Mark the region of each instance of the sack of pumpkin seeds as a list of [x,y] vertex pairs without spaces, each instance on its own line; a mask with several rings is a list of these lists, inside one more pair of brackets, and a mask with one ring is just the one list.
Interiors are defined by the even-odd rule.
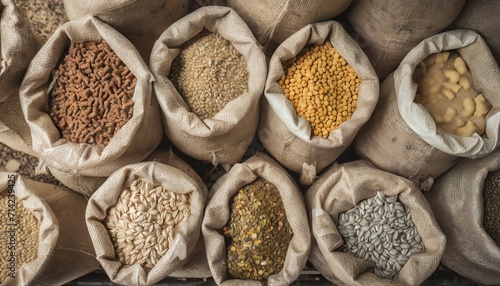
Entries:
[[469,30],[454,30],[435,35],[421,42],[406,56],[396,71],[386,78],[381,86],[379,102],[370,120],[360,131],[354,142],[354,146],[357,153],[381,169],[426,184],[421,187],[428,189],[432,179],[442,174],[452,166],[459,157],[477,158],[489,154],[499,146],[500,110],[500,101],[497,95],[500,84],[500,70],[486,44],[479,34]]
[[188,0],[150,0],[146,1],[132,0],[110,0],[106,1],[94,0],[64,0],[64,5],[69,19],[73,20],[92,15],[107,23],[124,35],[136,46],[145,61],[149,59],[152,46],[160,34],[170,25],[188,13]]
[[330,167],[307,191],[305,198],[313,238],[310,260],[317,270],[331,282],[341,285],[419,285],[429,277],[437,268],[445,247],[446,239],[438,224],[426,199],[417,187],[407,179],[376,169],[366,161],[360,160]]
[[[23,12],[15,5],[14,0],[0,0],[0,48],[0,103],[12,96],[18,91],[29,63],[37,51],[37,43]],[[0,114],[0,121],[3,121],[3,114]]]
[[254,1],[228,0],[228,5],[237,11],[239,15],[243,18],[253,32],[260,43],[266,47],[266,51],[271,55],[275,48],[294,33],[305,26],[316,22],[330,20],[343,12],[350,4],[352,0],[318,1],[276,0],[260,0]]
[[495,0],[469,0],[465,5],[458,17],[450,27],[454,29],[470,29],[479,33],[485,39],[498,63],[500,64],[500,18],[497,14],[500,9],[500,2]]
[[271,58],[265,91],[265,98],[261,105],[261,115],[258,136],[266,149],[281,164],[291,170],[301,174],[301,184],[311,184],[321,170],[334,161],[348,148],[360,128],[370,117],[377,103],[379,84],[377,76],[368,59],[361,49],[337,22],[331,21],[306,26],[289,38],[278,47]]
[[462,159],[446,173],[437,179],[430,192],[426,193],[427,198],[439,224],[447,238],[447,244],[441,261],[444,265],[457,273],[478,283],[489,285],[497,284],[500,280],[500,227],[500,151],[496,151],[489,155],[475,160],[467,159]]
[[192,258],[200,259],[199,251],[203,250],[201,243],[201,225],[208,191],[204,185],[200,185],[201,180],[191,169],[188,175],[180,169],[190,168],[181,159],[176,158],[167,165],[156,162],[144,162],[126,166],[113,173],[90,198],[86,215],[88,229],[99,261],[110,279],[115,283],[126,285],[150,285],[156,283],[170,275],[191,273],[188,269],[202,270],[208,268]]
[[266,155],[258,153],[244,162],[234,165],[229,172],[221,177],[212,187],[202,226],[202,230],[207,252],[207,257],[212,276],[217,284],[228,285],[265,285],[267,280],[267,285],[289,285],[298,278],[307,261],[310,248],[310,233],[302,194],[294,181],[279,164]]
[[67,22],[58,28],[34,58],[25,76],[20,93],[24,116],[31,130],[33,148],[54,176],[66,186],[89,197],[109,175],[122,166],[143,160],[157,147],[163,136],[159,106],[153,94],[152,87],[153,77],[137,51],[129,41],[110,26],[95,18],[88,18]]
[[0,285],[62,285],[100,268],[85,224],[85,215],[86,201],[84,197],[65,188],[33,181],[23,178],[17,174],[2,172],[0,176],[0,279]]
[[223,165],[225,168],[241,159],[254,137],[259,118],[259,100],[263,91],[267,69],[265,57],[251,31],[235,11],[227,7],[210,6],[200,8],[170,26],[160,37],[153,48],[150,60],[150,68],[155,78],[154,89],[162,111],[164,129],[170,141],[182,152],[196,159]]
[[363,49],[372,63],[379,77],[384,78],[397,67],[408,52],[424,39],[443,30],[455,20],[464,6],[466,0],[442,1],[413,0],[395,1],[390,2],[365,0],[357,0],[352,3],[346,16],[349,24],[353,31],[352,35]]

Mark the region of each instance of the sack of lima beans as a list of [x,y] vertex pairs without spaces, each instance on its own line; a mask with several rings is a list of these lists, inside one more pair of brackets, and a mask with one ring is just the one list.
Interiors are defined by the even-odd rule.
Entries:
[[419,285],[429,277],[438,266],[446,244],[446,239],[439,227],[428,203],[419,189],[409,180],[377,169],[367,162],[360,160],[330,167],[308,190],[305,197],[307,209],[313,236],[310,260],[318,271],[331,282],[340,285]]
[[140,161],[152,153],[162,138],[162,131],[160,111],[157,101],[152,92],[153,77],[137,51],[129,41],[110,26],[95,18],[87,18],[68,22],[59,27],[34,58],[25,76],[20,93],[24,116],[31,130],[33,148],[57,179],[70,188],[89,197],[109,175],[122,166]]
[[456,30],[435,35],[421,42],[406,56],[396,71],[386,78],[381,86],[379,102],[371,119],[360,131],[354,143],[356,152],[363,158],[368,160],[379,168],[425,184],[421,187],[428,189],[430,182],[450,168],[459,157],[477,158],[489,154],[499,146],[500,111],[500,99],[496,96],[500,85],[500,70],[486,44],[478,34],[469,30]]
[[363,49],[372,63],[379,77],[384,78],[396,68],[409,51],[424,39],[437,33],[444,29],[456,19],[467,0],[437,1],[422,0],[386,1],[354,0],[346,16],[350,27],[353,31],[353,36]]
[[266,155],[258,153],[244,162],[234,165],[229,172],[221,177],[212,187],[202,226],[202,230],[207,252],[207,257],[212,276],[217,284],[228,285],[289,285],[298,278],[307,261],[310,247],[310,233],[302,194],[294,181],[279,164]]
[[352,0],[318,1],[278,0],[259,0],[255,1],[228,0],[228,5],[237,11],[249,26],[260,43],[266,47],[265,51],[271,55],[275,48],[297,31],[305,26],[316,22],[330,20],[343,12],[350,4]]
[[23,178],[17,174],[1,172],[0,177],[0,250],[0,285],[62,285],[100,268],[85,224],[85,210],[87,202],[84,197],[65,188],[33,181]]
[[447,172],[437,179],[430,192],[426,193],[427,198],[439,224],[447,238],[446,248],[441,261],[447,267],[459,274],[481,284],[490,285],[497,284],[500,280],[500,227],[500,152],[496,151],[489,155],[478,159],[462,159]]
[[[87,225],[95,248],[98,260],[109,277],[115,283],[126,285],[151,285],[173,274],[191,274],[190,267],[196,270],[202,270],[208,268],[193,259],[200,259],[199,253],[202,249],[201,225],[208,192],[204,184],[200,185],[201,180],[187,164],[172,155],[167,154],[168,165],[156,162],[144,162],[125,166],[112,174],[90,198],[86,214]],[[188,170],[187,174],[181,169]]]
[[379,84],[377,76],[367,57],[355,42],[337,22],[330,21],[306,26],[289,38],[278,47],[271,58],[265,91],[265,97],[261,105],[261,116],[258,135],[263,145],[276,160],[289,169],[301,174],[301,184],[311,184],[319,171],[329,165],[347,149],[355,137],[358,130],[370,117],[378,101]]
[[497,14],[500,9],[500,1],[492,0],[468,0],[458,17],[452,24],[450,27],[453,29],[470,29],[476,31],[485,39],[498,63],[500,63],[500,18]]
[[250,30],[236,12],[227,7],[210,6],[200,8],[170,26],[160,37],[153,48],[150,61],[150,68],[155,78],[154,89],[162,111],[164,129],[170,141],[182,152],[196,159],[211,162],[215,165],[220,164],[226,167],[239,161],[252,141],[257,128],[259,117],[259,100],[263,91],[267,70],[265,57]]
[[94,0],[64,0],[64,5],[69,19],[73,20],[92,15],[107,23],[128,38],[136,47],[145,61],[149,60],[150,50],[161,33],[170,25],[188,13],[188,0],[149,0],[145,1],[133,0],[110,0],[106,1]]
[[[18,91],[29,63],[36,53],[38,46],[28,23],[23,12],[14,4],[14,0],[0,0],[0,62],[0,104]],[[3,114],[0,114],[0,121],[3,121]]]

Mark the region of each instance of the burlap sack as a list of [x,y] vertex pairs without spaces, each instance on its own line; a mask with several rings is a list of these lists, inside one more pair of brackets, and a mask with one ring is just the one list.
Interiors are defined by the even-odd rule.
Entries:
[[488,156],[476,160],[464,159],[459,162],[446,173],[437,179],[431,191],[425,194],[436,216],[436,218],[447,238],[446,248],[442,258],[442,263],[449,268],[461,275],[482,284],[495,285],[500,282],[500,248],[487,233],[483,226],[484,205],[483,194],[484,181],[489,172],[500,169],[500,151],[496,151]]
[[[55,177],[65,185],[72,189],[85,195],[90,196],[107,177],[116,170],[124,165],[138,162],[147,157],[162,140],[162,132],[160,112],[156,99],[152,93],[152,84],[153,78],[144,62],[140,57],[137,51],[128,40],[108,25],[95,18],[87,18],[68,22],[59,27],[49,39],[32,61],[21,87],[20,95],[24,116],[31,130],[33,148],[40,156]],[[133,116],[114,136],[107,146],[71,143],[61,138],[60,134],[46,110],[46,106],[50,96],[50,78],[52,70],[56,68],[59,60],[71,42],[98,41],[104,39],[137,78],[137,83],[132,99],[134,103]]]
[[[160,37],[153,48],[150,61],[150,68],[156,80],[153,86],[161,108],[165,132],[173,144],[181,151],[194,158],[225,166],[238,162],[241,158],[253,139],[259,121],[259,110],[258,103],[264,87],[266,74],[266,59],[250,30],[236,12],[227,7],[211,6],[201,8],[186,16],[169,27]],[[179,47],[204,29],[219,34],[232,43],[238,52],[242,54],[246,61],[249,74],[248,91],[230,102],[218,113],[214,117],[202,120],[195,114],[189,111],[187,104],[168,78],[171,64],[180,51]]]
[[[0,103],[8,98],[18,91],[29,63],[37,51],[38,47],[34,36],[22,10],[15,6],[14,0],[0,0],[0,58],[1,62],[0,67]],[[4,114],[0,114],[0,120],[1,122]]]
[[[419,285],[429,277],[438,266],[446,244],[446,239],[439,227],[428,203],[418,188],[411,182],[403,178],[377,169],[367,162],[362,160],[333,166],[326,171],[308,190],[305,197],[308,214],[311,223],[313,238],[310,260],[323,276],[334,283],[341,285]],[[366,271],[374,266],[373,262],[357,258],[340,250],[344,243],[342,238],[336,226],[339,219],[339,214],[352,208],[361,201],[376,195],[377,191],[381,191],[387,196],[398,196],[399,201],[407,207],[424,245],[424,252],[411,255],[408,260],[394,280],[383,279],[373,273]]]
[[[406,56],[397,70],[385,79],[381,87],[380,100],[371,119],[360,131],[354,143],[356,151],[361,157],[367,159],[381,169],[419,182],[429,182],[446,171],[455,163],[459,156],[474,158],[487,155],[499,146],[500,110],[500,100],[497,95],[500,85],[500,70],[483,39],[475,32],[468,30],[456,30],[438,34],[423,41],[418,45]],[[470,137],[463,137],[446,133],[438,129],[432,117],[422,105],[414,103],[417,87],[412,78],[416,65],[429,55],[447,50],[455,50],[461,55],[471,71],[475,87],[481,92],[493,106],[486,118],[486,132],[481,137],[476,134]]]
[[106,1],[96,0],[64,0],[64,5],[69,19],[74,20],[90,15],[95,16],[107,23],[124,35],[136,46],[145,61],[148,61],[152,46],[162,32],[170,25],[188,13],[188,0],[149,0],[145,1],[135,0],[110,0]]
[[17,204],[22,203],[24,207],[31,211],[40,223],[39,239],[37,258],[21,267],[16,273],[14,278],[8,278],[0,284],[4,286],[11,285],[62,285],[100,268],[85,225],[85,210],[87,202],[82,196],[62,187],[36,182],[21,177],[17,174],[11,173],[0,173],[0,194],[12,190],[17,200]]
[[[144,162],[126,166],[114,172],[92,196],[89,201],[86,214],[87,225],[95,248],[98,260],[109,277],[114,283],[126,285],[150,285],[158,282],[176,271],[182,275],[188,273],[186,267],[182,268],[187,262],[195,269],[207,269],[197,261],[191,259],[200,257],[197,252],[203,249],[200,245],[201,235],[201,225],[208,191],[204,185],[200,186],[198,182],[202,180],[190,169],[189,175],[181,170],[189,167],[177,157],[168,161],[172,166],[154,162]],[[106,227],[103,223],[106,219],[108,210],[115,205],[122,191],[127,188],[138,178],[154,185],[160,185],[175,193],[191,193],[190,206],[191,213],[187,221],[179,224],[176,230],[176,235],[166,255],[160,259],[156,265],[148,272],[139,264],[129,265],[123,265],[115,259],[115,251]],[[180,170],[176,165],[180,164]],[[194,174],[195,178],[190,177]]]
[[406,54],[420,42],[426,38],[443,30],[456,19],[467,0],[438,1],[424,0],[386,1],[354,0],[347,14],[348,21],[353,31],[353,36],[366,53],[380,78],[384,78],[397,67]]
[[283,268],[279,273],[269,276],[267,285],[288,285],[298,278],[307,261],[310,248],[310,235],[303,198],[302,194],[294,181],[279,164],[263,153],[258,153],[245,162],[234,165],[229,172],[220,178],[210,191],[210,196],[202,226],[202,230],[207,252],[208,261],[213,278],[217,284],[228,285],[265,285],[267,281],[246,280],[228,279],[226,260],[226,246],[221,230],[228,222],[230,218],[230,198],[243,187],[251,183],[260,176],[277,187],[281,196],[285,209],[287,218],[294,234],[287,251]]
[[255,0],[251,1],[237,0],[227,0],[229,6],[236,10],[249,26],[260,43],[266,47],[266,52],[271,56],[275,48],[293,34],[305,26],[316,22],[330,20],[343,12],[350,4],[352,0],[332,0],[310,1],[288,0]]
[[[378,101],[379,83],[377,76],[367,57],[355,42],[345,31],[339,23],[332,21],[309,25],[300,30],[280,45],[271,58],[264,99],[261,105],[261,118],[258,133],[259,138],[266,149],[277,161],[294,172],[301,173],[301,184],[311,184],[316,177],[316,171],[319,172],[342,154],[350,145],[359,129],[370,117]],[[327,39],[357,73],[361,80],[356,109],[351,118],[329,134],[328,139],[312,135],[311,127],[307,120],[298,115],[291,101],[286,98],[280,85],[279,81],[284,74],[283,63],[297,55],[307,44],[323,44]]]
[[500,17],[498,17],[498,11],[500,11],[500,1],[494,0],[468,0],[458,17],[450,27],[454,29],[470,29],[479,33],[485,40],[488,44],[498,63],[500,63]]

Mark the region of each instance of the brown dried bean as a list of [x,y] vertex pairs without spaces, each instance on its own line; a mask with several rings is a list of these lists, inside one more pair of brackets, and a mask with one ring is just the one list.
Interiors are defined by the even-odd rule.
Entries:
[[[74,143],[102,144],[107,145],[110,141],[102,138],[111,139],[116,132],[127,123],[132,116],[134,103],[131,99],[136,85],[136,78],[114,52],[105,41],[99,43],[89,42],[76,44],[72,43],[57,71],[58,76],[49,107],[51,117],[65,139]],[[108,127],[102,130],[101,125]]]

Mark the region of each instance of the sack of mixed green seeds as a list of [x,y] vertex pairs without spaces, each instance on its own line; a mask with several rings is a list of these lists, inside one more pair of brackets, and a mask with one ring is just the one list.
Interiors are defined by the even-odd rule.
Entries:
[[367,57],[356,43],[337,22],[331,21],[309,25],[300,30],[280,45],[271,58],[265,91],[265,98],[261,105],[261,116],[258,135],[263,145],[276,160],[289,169],[301,174],[301,184],[311,184],[321,170],[330,164],[348,148],[360,128],[370,117],[377,103],[379,84],[377,76]]
[[[0,62],[0,103],[12,96],[17,92],[20,86],[27,68],[31,60],[34,56],[38,47],[32,32],[23,12],[14,4],[14,0],[1,0],[0,5]],[[0,114],[0,120],[1,122],[4,114]]]
[[497,284],[500,280],[500,227],[500,152],[496,151],[483,158],[473,160],[469,159],[462,159],[451,169],[437,179],[430,192],[426,193],[427,198],[439,224],[447,238],[447,244],[441,261],[447,267],[461,275],[482,284],[490,285]]
[[450,27],[454,29],[470,29],[479,33],[485,40],[488,44],[498,63],[500,63],[500,18],[497,14],[500,9],[500,2],[495,0],[468,0],[458,17]]
[[173,144],[183,152],[194,158],[225,166],[239,162],[254,137],[259,118],[259,100],[264,88],[266,72],[266,59],[250,30],[232,8],[211,6],[199,9],[171,25],[160,37],[153,48],[150,60],[150,68],[156,80],[153,86],[161,108],[165,132]]
[[124,35],[136,46],[146,62],[149,58],[152,46],[162,32],[170,25],[188,13],[188,0],[149,0],[145,1],[133,0],[113,0],[109,1],[91,0],[64,0],[64,5],[70,20],[74,20],[80,18],[90,15],[95,16],[107,23]]
[[78,192],[90,196],[109,175],[122,166],[143,160],[157,147],[163,136],[159,106],[152,92],[153,77],[137,51],[129,41],[110,26],[95,18],[91,17],[65,23],[52,35],[33,60],[22,84],[20,95],[24,116],[31,130],[33,148],[54,176],[65,185]]
[[383,1],[357,0],[350,7],[347,17],[348,22],[353,31],[353,36],[364,50],[372,63],[380,78],[384,78],[396,68],[409,51],[424,39],[437,33],[444,29],[456,19],[465,4],[465,0],[444,1],[412,0],[384,2]]
[[266,155],[258,153],[246,161],[235,165],[215,183],[211,191],[202,226],[202,230],[207,252],[207,258],[213,278],[217,284],[230,285],[260,285],[264,284],[271,285],[289,285],[298,278],[307,261],[310,248],[310,233],[302,194],[294,181],[279,164]]
[[260,0],[256,1],[228,0],[228,5],[237,11],[249,26],[256,36],[257,40],[263,45],[268,47],[266,49],[270,56],[275,48],[294,33],[309,24],[321,21],[330,20],[343,12],[350,4],[352,0],[318,1],[276,0]]
[[[500,70],[486,44],[479,34],[469,30],[455,30],[433,36],[421,42],[406,56],[397,70],[385,79],[381,86],[379,102],[371,119],[360,131],[354,142],[356,152],[363,158],[368,160],[381,169],[420,182],[430,182],[450,168],[459,157],[477,158],[489,154],[499,146],[500,110],[500,101],[497,95],[500,81]],[[446,75],[452,74],[455,78],[455,82],[440,74],[420,82],[415,79],[425,68],[430,72],[434,64],[442,66]],[[481,115],[483,135],[480,134],[478,122],[474,123],[472,117],[459,117],[480,112],[479,107],[484,105],[489,100],[489,113]],[[429,103],[442,108],[434,113],[428,112]],[[462,98],[470,92],[483,94],[473,98]],[[430,99],[421,99],[424,92],[432,92]],[[443,129],[446,122],[455,126],[452,130]],[[456,71],[454,65],[458,67],[463,76]]]
[[401,177],[377,169],[365,161],[356,161],[339,165],[335,164],[324,173],[308,190],[305,197],[307,209],[313,236],[310,260],[320,273],[334,283],[342,285],[419,285],[429,277],[437,268],[445,247],[446,239],[438,224],[426,199],[417,187],[411,182]]
[[[171,275],[183,275],[187,273],[204,278],[209,276],[206,264],[198,253],[203,250],[201,231],[201,225],[208,192],[204,184],[200,185],[201,180],[187,164],[172,154],[167,154],[166,159],[170,165],[154,162],[144,162],[126,166],[118,170],[109,177],[90,198],[86,215],[88,229],[99,261],[111,280],[116,283],[126,285],[134,284],[141,285],[151,285]],[[203,271],[194,275],[191,269]]]
[[1,172],[0,177],[0,246],[0,285],[62,285],[100,268],[85,224],[85,211],[87,202],[82,196],[62,187],[37,182],[23,178],[17,174]]

